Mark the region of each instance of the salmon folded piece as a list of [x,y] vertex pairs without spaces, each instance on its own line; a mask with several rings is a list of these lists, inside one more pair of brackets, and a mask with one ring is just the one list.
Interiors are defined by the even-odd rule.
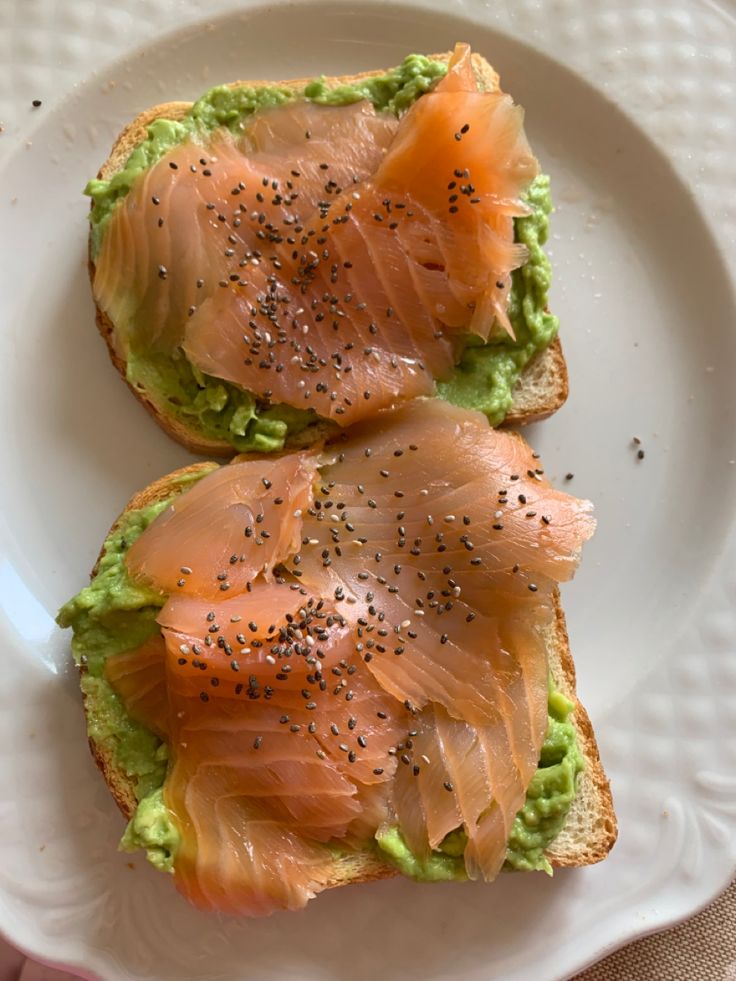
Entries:
[[303,539],[313,543],[287,565],[307,588],[344,599],[336,608],[363,623],[359,647],[365,662],[382,689],[413,709],[418,723],[408,766],[398,770],[393,804],[410,846],[420,854],[438,846],[447,833],[463,825],[470,841],[465,857],[469,875],[493,878],[503,863],[509,830],[535,771],[547,725],[548,674],[545,629],[553,621],[556,584],[573,576],[583,543],[594,531],[589,505],[550,487],[529,447],[515,435],[493,432],[482,415],[429,400],[413,402],[354,428],[332,456],[325,452],[318,505],[304,516]]
[[[298,548],[301,534],[301,518],[295,513],[309,503],[317,462],[313,453],[305,452],[275,459],[268,459],[249,466],[237,466],[217,469],[185,494],[175,498],[144,536],[132,545],[127,555],[127,566],[134,575],[150,580],[163,591],[217,597],[232,589],[242,590],[261,572],[268,580],[274,568]],[[217,501],[217,525],[213,527],[212,500]],[[176,542],[177,551],[165,546]]]
[[[333,868],[332,853],[321,843],[353,837],[376,810],[376,786],[389,783],[397,763],[388,753],[410,724],[406,709],[384,695],[353,653],[349,627],[324,605],[285,584],[257,581],[250,592],[215,602],[178,594],[167,601],[158,618],[163,635],[109,661],[106,675],[137,719],[167,739],[172,765],[166,781],[166,801],[183,836],[176,864],[177,883],[182,892],[198,906],[236,914],[259,915],[300,906],[326,885]],[[340,684],[337,676],[349,678],[349,687]]]
[[471,333],[486,341],[496,324],[512,334],[506,311],[512,271],[526,260],[526,248],[514,242],[513,218],[529,213],[520,196],[539,170],[523,133],[523,112],[503,92],[478,92],[467,45],[458,45],[446,76],[397,120],[364,102],[334,109],[296,102],[257,114],[241,138],[218,129],[207,147],[191,142],[175,148],[141,177],[112,215],[95,268],[95,300],[136,349],[187,357],[197,370],[240,386],[266,401],[312,410],[344,427],[400,400],[433,393],[435,381],[449,375]]
[[[503,865],[510,828],[538,764],[547,725],[548,670],[545,633],[554,620],[556,584],[573,576],[583,543],[595,528],[589,505],[549,486],[537,459],[520,437],[492,430],[483,415],[421,398],[359,425],[323,450],[271,460],[245,460],[211,471],[152,522],[128,553],[128,572],[168,597],[158,615],[160,633],[136,650],[109,659],[107,674],[133,716],[168,739],[170,762],[163,795],[182,834],[174,869],[180,890],[200,906],[253,915],[298,906],[330,883],[333,851],[367,848],[378,830],[398,824],[413,853],[426,856],[457,828],[466,832],[465,863],[469,876],[492,879]],[[277,544],[268,534],[272,507],[290,528]],[[234,573],[219,581],[217,570],[236,542]],[[264,514],[260,545],[249,533],[253,514]],[[181,568],[189,569],[181,586],[171,580]]]
[[[112,216],[96,261],[93,285],[94,297],[132,347],[171,355],[182,342],[188,313],[244,271],[257,265],[264,246],[275,233],[286,235],[290,227],[311,215],[323,198],[368,176],[378,164],[399,123],[391,115],[379,114],[366,102],[344,107],[326,107],[303,101],[257,113],[238,137],[223,128],[215,129],[204,142],[190,140],[173,148],[140,176]],[[330,176],[319,165],[329,159]]]

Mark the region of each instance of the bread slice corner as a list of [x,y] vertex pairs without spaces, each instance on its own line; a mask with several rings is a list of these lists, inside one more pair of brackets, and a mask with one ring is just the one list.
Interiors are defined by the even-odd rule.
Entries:
[[[567,399],[569,387],[565,360],[559,340],[555,340],[526,366],[514,390],[512,406],[503,425],[523,425],[541,420],[553,414]],[[153,393],[131,383],[127,377],[127,364],[123,347],[117,343],[115,325],[98,306],[96,312],[97,327],[107,345],[112,362],[137,398],[171,437],[195,454],[228,457],[236,452],[229,442],[209,439],[168,412]],[[159,104],[142,112],[123,129],[115,141],[110,154],[98,173],[99,179],[110,179],[123,168],[132,151],[146,138],[148,127],[158,119],[181,120],[193,105],[189,102],[177,101]],[[287,446],[294,448],[326,438],[338,430],[337,425],[325,419],[287,440]],[[499,76],[489,63],[475,51],[471,56],[476,77],[483,90],[494,91],[499,87]],[[383,74],[384,68],[345,76],[326,77],[329,85],[347,84]],[[229,89],[244,86],[256,87],[274,84],[266,81],[240,80],[228,84]],[[298,78],[277,83],[300,91],[312,78]],[[435,60],[449,62],[452,52],[430,55]],[[94,279],[94,261],[90,256],[89,265],[90,281]]]
[[514,389],[512,406],[502,422],[503,427],[523,426],[546,419],[557,411],[566,402],[569,392],[569,384],[567,366],[559,336],[527,364]]

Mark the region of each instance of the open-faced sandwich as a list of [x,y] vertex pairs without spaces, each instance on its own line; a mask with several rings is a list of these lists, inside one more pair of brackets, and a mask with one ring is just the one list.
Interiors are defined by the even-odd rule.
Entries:
[[557,335],[558,320],[546,309],[551,267],[543,250],[551,207],[549,185],[526,141],[522,111],[499,87],[498,76],[485,60],[459,44],[453,54],[410,55],[399,67],[346,77],[284,82],[238,82],[212,89],[195,103],[166,103],[142,113],[121,133],[107,161],[86,190],[91,197],[90,271],[99,324],[113,361],[134,392],[172,436],[195,451],[217,455],[305,446],[403,399],[437,394],[455,404],[483,411],[493,424],[541,419],[561,406],[567,394],[567,374]]
[[153,864],[172,873],[179,889],[199,907],[247,916],[300,907],[325,888],[402,873],[420,879],[493,879],[502,869],[539,870],[589,864],[605,857],[616,837],[615,817],[590,722],[575,693],[575,677],[557,585],[574,575],[582,545],[595,529],[590,505],[551,487],[537,457],[518,435],[491,428],[484,414],[420,397],[358,423],[329,444],[282,455],[239,458],[227,465],[196,464],[163,478],[135,496],[108,535],[90,584],[61,610],[59,623],[72,627],[92,751],[128,823],[123,847],[146,849]]

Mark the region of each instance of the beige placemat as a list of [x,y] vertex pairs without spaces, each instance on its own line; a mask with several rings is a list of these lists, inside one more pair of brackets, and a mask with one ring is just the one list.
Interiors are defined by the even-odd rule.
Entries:
[[736,881],[718,900],[690,920],[668,931],[634,942],[576,977],[572,981],[736,981]]

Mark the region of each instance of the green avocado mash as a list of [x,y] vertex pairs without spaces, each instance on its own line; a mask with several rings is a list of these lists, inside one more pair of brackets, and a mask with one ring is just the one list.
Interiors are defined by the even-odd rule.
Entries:
[[[125,514],[108,536],[93,581],[62,607],[56,620],[60,626],[73,628],[72,652],[81,670],[81,686],[85,697],[89,735],[101,751],[133,781],[138,805],[121,841],[123,850],[146,849],[148,859],[159,869],[172,871],[180,834],[165,804],[162,791],[168,760],[166,743],[129,717],[121,700],[103,674],[107,658],[138,646],[157,631],[156,616],[165,599],[159,594],[134,583],[127,574],[124,561],[126,550],[170,502],[173,497]],[[565,697],[550,687],[549,702],[549,726],[538,769],[528,789],[526,803],[514,820],[506,862],[507,868],[552,870],[542,852],[560,831],[575,794],[575,780],[583,765],[574,730],[568,718],[572,706]],[[428,881],[464,878],[462,855],[466,841],[460,829],[447,836],[439,850],[426,859],[411,855],[398,826],[377,834],[377,848],[407,876]],[[182,492],[208,470],[178,480]]]
[[[573,704],[559,692],[550,687],[548,707],[549,717],[547,734],[541,752],[539,766],[528,788],[525,804],[516,816],[512,826],[504,869],[509,870],[540,870],[552,875],[552,868],[543,852],[561,831],[576,793],[576,778],[583,768],[583,760],[578,747],[574,727],[569,719]],[[395,826],[377,833],[378,846],[404,875],[424,881],[457,880],[466,878],[463,857],[467,837],[462,829],[457,829],[446,836],[439,849],[427,857],[414,855],[404,840],[399,827]]]
[[166,806],[163,797],[163,786],[151,792],[141,800],[126,828],[120,843],[120,849],[129,852],[145,849],[148,861],[160,871],[173,872],[174,861],[180,842],[180,833]]
[[[80,683],[86,702],[89,735],[100,749],[134,781],[138,801],[162,785],[166,770],[166,748],[156,736],[129,718],[122,702],[104,676],[105,661],[112,655],[136,648],[157,631],[156,616],[164,601],[160,594],[135,583],[127,575],[123,559],[127,549],[168,504],[167,500],[125,514],[108,536],[95,575],[90,584],[63,606],[56,617],[60,627],[73,627],[72,652],[76,662],[82,669]],[[200,470],[197,474],[179,479],[183,490],[203,475]]]
[[238,452],[277,452],[283,449],[287,436],[293,438],[320,418],[313,410],[303,410],[284,404],[263,404],[251,393],[233,384],[199,372],[180,351],[173,357],[157,354],[141,355],[130,349],[126,369],[126,378],[132,385],[157,394],[159,403],[164,403],[167,415],[172,416],[209,439],[221,440],[231,444]]
[[[117,202],[126,194],[138,176],[184,139],[205,140],[216,127],[227,127],[236,133],[251,114],[302,97],[319,104],[344,105],[368,98],[378,110],[400,114],[447,72],[444,64],[415,53],[384,75],[334,87],[321,78],[311,82],[300,92],[283,86],[249,87],[217,86],[203,95],[180,121],[160,119],[150,125],[146,139],[132,152],[124,167],[109,180],[91,180],[84,191],[91,197],[92,256],[97,254],[107,222]],[[558,319],[546,311],[551,272],[543,247],[547,237],[551,203],[548,177],[540,174],[526,192],[532,213],[515,221],[516,239],[528,246],[529,258],[524,267],[514,273],[508,312],[517,337],[495,336],[487,343],[471,338],[458,366],[448,378],[438,382],[438,394],[455,404],[484,411],[493,426],[502,421],[511,404],[514,385],[527,362],[551,342],[558,330]],[[315,412],[265,403],[237,386],[197,371],[180,351],[173,359],[140,351],[128,352],[127,378],[133,387],[143,388],[158,401],[164,411],[208,439],[227,441],[239,452],[281,450],[288,436],[292,439],[319,419]]]

